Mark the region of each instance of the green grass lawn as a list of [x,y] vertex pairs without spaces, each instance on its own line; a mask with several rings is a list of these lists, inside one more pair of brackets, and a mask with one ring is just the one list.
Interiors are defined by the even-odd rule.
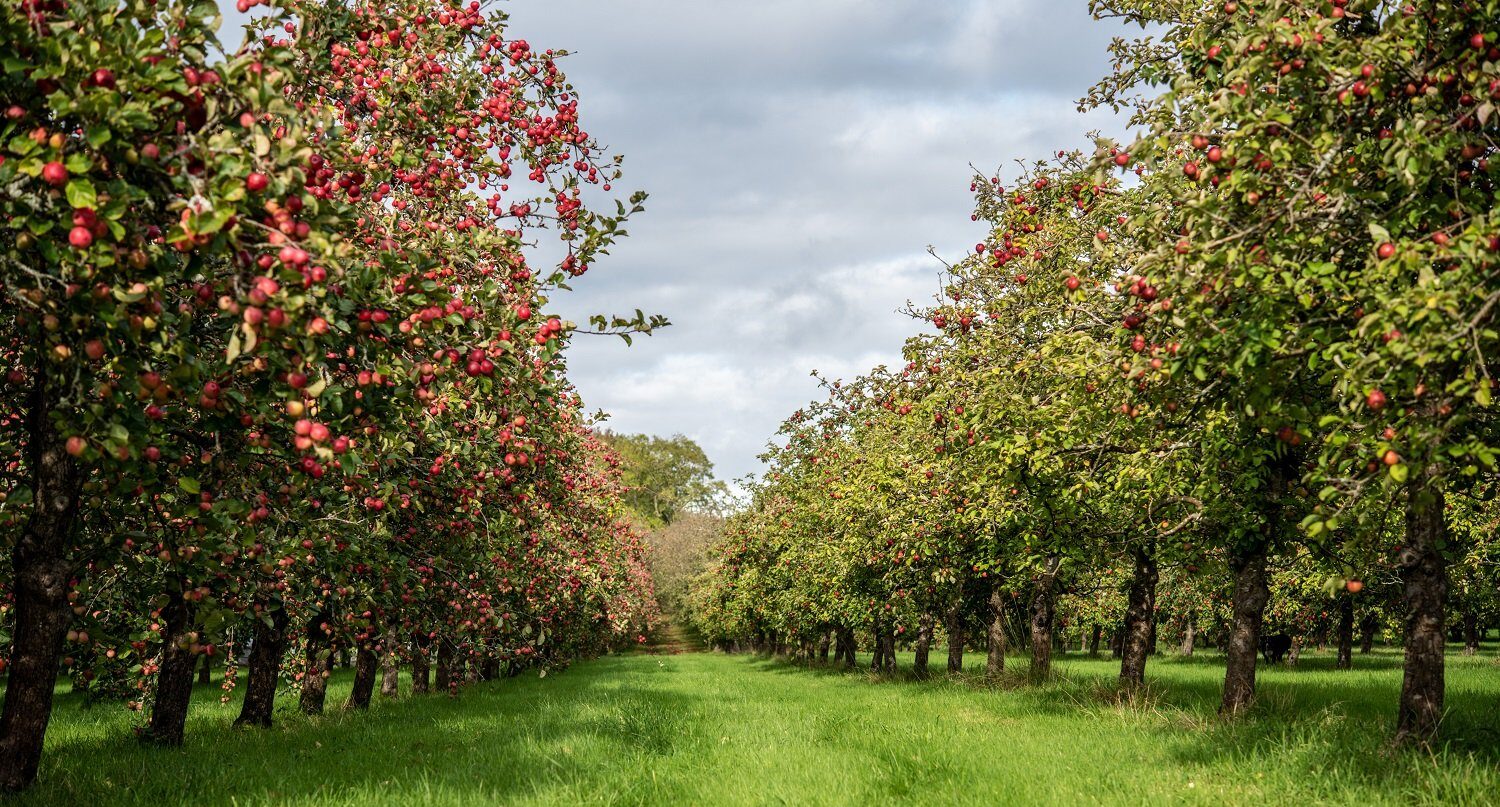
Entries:
[[[1214,657],[1151,660],[1151,695],[1143,706],[1118,706],[1108,694],[1116,663],[1073,656],[1061,659],[1062,680],[1038,689],[984,686],[975,680],[888,681],[744,656],[701,654],[609,657],[540,679],[534,675],[470,687],[458,699],[436,696],[376,703],[369,713],[303,718],[286,697],[274,730],[234,730],[230,725],[238,707],[218,704],[217,687],[199,690],[184,750],[143,748],[129,736],[134,716],[108,705],[85,710],[72,694],[59,698],[39,785],[14,801],[24,805],[252,805],[893,804],[1307,804],[1500,803],[1500,664],[1492,657],[1449,657],[1447,747],[1435,755],[1390,751],[1388,741],[1400,676],[1400,656],[1387,651],[1357,658],[1354,672],[1334,672],[1330,655],[1305,653],[1299,668],[1263,671],[1260,706],[1250,718],[1227,725],[1214,718],[1221,668]],[[341,703],[350,685],[345,672],[331,685],[329,704]]]

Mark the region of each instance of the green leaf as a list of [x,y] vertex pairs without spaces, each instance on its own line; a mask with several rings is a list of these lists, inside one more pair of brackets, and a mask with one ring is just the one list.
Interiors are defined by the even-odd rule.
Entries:
[[1408,477],[1408,466],[1403,463],[1398,463],[1389,467],[1389,473],[1391,478],[1398,483],[1404,483]]
[[79,177],[71,180],[66,184],[65,193],[69,204],[76,209],[87,208],[91,209],[97,207],[97,194],[92,184],[87,179]]
[[184,491],[190,494],[196,494],[200,492],[200,484],[195,478],[187,477],[180,477],[178,481],[179,487]]
[[109,142],[112,138],[112,132],[108,127],[102,126],[90,126],[86,132],[86,140],[93,148],[97,149]]

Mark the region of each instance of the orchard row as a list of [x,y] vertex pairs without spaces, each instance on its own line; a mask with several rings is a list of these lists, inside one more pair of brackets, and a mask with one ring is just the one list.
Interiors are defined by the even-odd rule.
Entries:
[[1114,44],[1115,68],[1082,103],[1128,111],[1139,139],[1029,165],[1012,181],[976,176],[976,217],[990,233],[946,278],[946,296],[915,314],[936,328],[906,342],[905,366],[827,385],[829,396],[787,419],[747,512],[735,518],[693,595],[699,627],[719,642],[813,647],[831,635],[849,664],[859,635],[873,638],[877,667],[891,667],[897,636],[917,647],[920,669],[940,620],[957,655],[975,629],[985,629],[991,670],[1003,666],[1006,643],[1029,643],[1032,674],[1044,678],[1059,634],[1097,647],[1103,634],[1118,644],[1125,690],[1140,688],[1158,628],[1190,651],[1201,629],[1227,653],[1221,711],[1235,715],[1252,704],[1260,645],[1337,641],[1347,667],[1355,624],[1366,639],[1389,626],[1405,646],[1405,679],[1395,710],[1397,739],[1421,744],[1436,735],[1443,712],[1444,641],[1456,616],[1472,637],[1496,615],[1497,426],[1492,407],[1499,279],[1500,6],[1491,0],[1381,4],[1339,0],[1268,0],[1199,4],[1100,1],[1094,10],[1150,26],[1151,37]]
[[[146,739],[181,744],[195,668],[250,652],[241,724],[268,725],[282,681],[301,681],[303,709],[317,712],[334,652],[356,655],[355,707],[368,703],[378,661],[411,661],[418,682],[435,661],[440,687],[461,680],[465,663],[486,675],[559,665],[636,640],[655,618],[654,596],[639,537],[626,522],[617,459],[592,432],[566,376],[562,349],[576,326],[539,312],[607,250],[644,197],[609,198],[620,170],[580,125],[577,98],[552,53],[509,35],[504,18],[452,0],[281,1],[231,54],[219,48],[215,4],[188,0],[19,0],[1,10],[0,128],[0,359],[7,376],[0,402],[0,537],[7,546],[0,586],[6,696],[0,722],[0,788],[19,789],[35,779],[59,671],[98,699],[118,699],[143,712]],[[595,320],[601,332],[647,331],[660,320]],[[559,261],[537,268],[528,249],[550,232]]]

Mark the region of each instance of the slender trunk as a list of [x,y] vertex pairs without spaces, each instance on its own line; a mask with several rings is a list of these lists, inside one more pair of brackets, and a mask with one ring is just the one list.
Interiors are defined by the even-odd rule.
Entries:
[[319,613],[310,619],[306,628],[305,671],[303,678],[299,705],[302,712],[309,715],[321,714],[324,710],[328,677],[331,673],[333,652],[328,643],[328,635],[325,629],[329,616],[326,611]]
[[856,653],[854,632],[849,627],[838,626],[835,633],[835,661],[847,668],[852,668],[856,666]]
[[373,692],[379,664],[379,653],[368,644],[361,644],[356,654],[355,675],[352,690],[345,708],[364,710],[368,708]]
[[1230,565],[1234,578],[1231,624],[1228,639],[1225,681],[1220,710],[1224,714],[1234,715],[1245,711],[1253,702],[1263,614],[1269,599],[1266,565],[1267,561],[1267,544],[1258,541],[1254,546],[1231,556]]
[[962,671],[965,642],[966,640],[962,609],[962,591],[955,592],[955,597],[947,613],[945,626],[948,636],[948,672],[954,672]]
[[1369,654],[1372,650],[1374,638],[1378,628],[1378,620],[1373,612],[1367,612],[1360,622],[1361,639],[1360,642],[1360,654]]
[[211,684],[212,656],[206,654],[203,656],[202,663],[198,669],[198,679],[197,684],[205,686]]
[[1007,640],[1005,625],[1005,597],[1001,582],[997,578],[992,586],[989,598],[990,616],[988,628],[988,648],[986,664],[986,675],[993,677],[998,676],[1004,671]]
[[1191,657],[1193,654],[1197,631],[1196,624],[1197,613],[1193,610],[1189,610],[1185,619],[1184,630],[1179,649],[1179,654],[1184,657]]
[[1478,627],[1478,622],[1476,614],[1471,608],[1463,612],[1463,629],[1464,647],[1463,654],[1470,656],[1477,654],[1480,649],[1481,633]]
[[240,714],[235,721],[235,725],[250,725],[270,727],[279,680],[280,669],[286,648],[286,630],[289,617],[285,609],[277,605],[271,613],[269,625],[264,618],[258,618],[255,623],[247,680],[247,689]]
[[1031,635],[1031,658],[1029,675],[1034,682],[1051,677],[1052,635],[1055,614],[1055,582],[1061,560],[1054,555],[1048,561],[1037,582],[1031,605],[1030,631]]
[[427,649],[414,643],[412,650],[411,666],[412,670],[412,695],[428,694],[430,688],[430,666],[428,658]]
[[13,791],[28,787],[36,777],[50,715],[62,646],[71,616],[67,595],[71,567],[66,558],[68,546],[74,539],[83,474],[65,450],[65,436],[53,425],[52,412],[58,401],[45,372],[39,371],[27,405],[28,467],[32,476],[33,501],[27,523],[12,550],[11,565],[14,617],[7,682],[0,719],[0,790]]
[[887,626],[880,642],[882,651],[883,663],[884,663],[883,672],[890,674],[896,672],[895,645],[895,638],[894,630],[891,626]]
[[1300,653],[1304,643],[1303,637],[1299,635],[1293,638],[1289,652],[1287,662],[1287,667],[1296,667],[1300,660]]
[[1345,594],[1340,596],[1338,604],[1339,614],[1337,629],[1337,669],[1351,669],[1352,663],[1354,609],[1352,596]]
[[381,651],[381,678],[380,693],[383,698],[396,698],[399,694],[399,683],[400,657],[398,651],[398,645],[395,634],[388,634],[384,639]]
[[500,668],[499,659],[492,655],[487,655],[479,666],[480,680],[488,681],[500,678]]
[[1100,652],[1103,630],[1102,626],[1096,624],[1093,626],[1088,644],[1088,654],[1093,657],[1099,656]]
[[190,634],[194,626],[195,609],[178,591],[169,591],[169,602],[160,615],[165,629],[161,666],[157,678],[157,688],[152,708],[150,723],[145,736],[152,742],[165,746],[179,746],[183,744],[187,717],[192,694],[194,671],[198,660],[191,649]]
[[457,652],[457,646],[446,636],[439,639],[437,645],[437,659],[434,684],[437,690],[451,694],[456,688],[458,682],[455,667]]
[[316,644],[309,641],[306,653],[306,669],[302,682],[299,707],[302,712],[309,715],[323,714],[325,706],[328,679],[332,671],[332,652],[320,643]]
[[830,631],[824,630],[819,633],[817,648],[818,660],[822,663],[826,664],[829,660],[831,640]]
[[1123,648],[1125,632],[1123,626],[1115,630],[1112,636],[1110,645],[1112,657],[1118,659],[1123,657]]
[[1120,680],[1127,689],[1133,690],[1144,685],[1147,658],[1150,651],[1151,627],[1155,610],[1156,591],[1159,575],[1157,564],[1153,556],[1143,548],[1133,551],[1134,569],[1128,592]]
[[1405,548],[1400,555],[1401,574],[1405,588],[1403,597],[1406,609],[1404,674],[1398,712],[1397,743],[1402,744],[1425,744],[1435,737],[1442,714],[1444,698],[1444,622],[1447,594],[1446,560],[1442,553],[1446,535],[1442,481],[1433,468],[1414,472],[1407,484],[1408,494]]
[[919,621],[918,633],[914,651],[914,672],[917,677],[924,678],[928,676],[929,670],[929,655],[934,629],[934,617],[929,613],[923,613]]
[[1148,622],[1148,654],[1153,655],[1158,654],[1158,646],[1157,642],[1158,630],[1158,619],[1153,609],[1153,611]]

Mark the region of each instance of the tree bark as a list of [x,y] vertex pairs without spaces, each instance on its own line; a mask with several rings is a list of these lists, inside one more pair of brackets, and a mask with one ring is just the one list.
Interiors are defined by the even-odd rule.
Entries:
[[1463,632],[1464,643],[1463,655],[1470,656],[1477,654],[1480,649],[1481,635],[1476,614],[1472,609],[1466,609],[1463,614]]
[[831,641],[830,631],[826,630],[822,630],[819,635],[817,647],[818,660],[823,664],[827,664],[829,660]]
[[1408,492],[1405,545],[1399,559],[1404,586],[1403,598],[1406,607],[1404,676],[1399,704],[1396,740],[1398,744],[1425,744],[1435,737],[1442,714],[1444,698],[1444,623],[1447,595],[1446,560],[1442,553],[1446,532],[1442,480],[1435,469],[1414,470],[1407,484]]
[[1184,657],[1191,657],[1194,651],[1197,631],[1196,622],[1197,612],[1191,610],[1186,614],[1183,634],[1179,650],[1179,654]]
[[1336,669],[1351,669],[1352,663],[1354,609],[1352,596],[1345,594],[1339,597],[1339,617],[1337,627],[1337,654]]
[[1378,620],[1373,611],[1367,611],[1360,623],[1361,638],[1360,643],[1360,654],[1369,654],[1372,650],[1374,638],[1378,628]]
[[1101,646],[1103,630],[1102,626],[1096,624],[1092,628],[1088,644],[1088,655],[1095,657],[1099,656]]
[[924,612],[919,620],[918,632],[914,650],[914,673],[919,678],[926,678],[929,673],[929,657],[934,629],[934,617],[929,613]]
[[280,669],[286,648],[286,631],[289,618],[285,609],[278,604],[270,613],[270,624],[258,618],[255,623],[247,680],[247,688],[241,712],[234,722],[235,726],[246,725],[270,727],[279,680]]
[[1127,690],[1134,690],[1144,685],[1147,658],[1150,651],[1151,627],[1155,610],[1156,591],[1159,575],[1157,564],[1153,556],[1146,549],[1138,548],[1133,552],[1134,568],[1128,592],[1120,680]]
[[1257,541],[1253,546],[1231,555],[1230,566],[1234,579],[1231,623],[1228,638],[1225,680],[1220,713],[1235,716],[1249,708],[1254,699],[1257,663],[1263,614],[1269,600],[1269,591],[1266,568],[1268,547],[1266,541]]
[[948,672],[961,672],[963,665],[963,659],[966,639],[962,608],[962,590],[955,592],[954,599],[946,615],[946,624],[948,651]]
[[989,597],[990,617],[987,636],[988,646],[986,665],[986,675],[994,677],[1004,672],[1007,637],[1005,625],[1005,597],[1001,582],[997,578],[992,585]]
[[414,642],[412,649],[411,667],[412,687],[412,695],[427,694],[430,690],[430,667],[427,649],[419,644]]
[[451,694],[456,687],[457,682],[455,666],[457,651],[457,646],[446,636],[440,638],[437,643],[437,655],[434,686],[437,690]]
[[856,644],[854,632],[851,628],[840,626],[836,629],[836,640],[835,661],[840,662],[847,668],[853,669],[856,665]]
[[154,743],[165,746],[181,746],[184,740],[185,725],[190,705],[197,657],[191,652],[188,637],[194,626],[195,608],[183,598],[180,589],[169,592],[170,599],[160,615],[165,629],[160,667],[150,721],[145,737]]
[[328,611],[321,611],[309,620],[306,628],[305,671],[302,682],[299,705],[302,712],[309,715],[323,714],[326,698],[327,680],[332,671],[333,651],[329,646],[327,633],[324,627],[330,618]]
[[12,551],[11,568],[14,603],[14,622],[3,708],[0,712],[0,790],[13,791],[28,787],[36,777],[50,715],[62,646],[71,616],[67,595],[70,573],[67,552],[74,539],[83,474],[65,449],[66,439],[52,423],[52,410],[58,405],[57,396],[45,372],[38,372],[28,400],[27,424],[28,466],[32,476],[33,501],[27,522]]
[[884,665],[883,672],[890,674],[896,672],[895,643],[895,636],[893,627],[887,626],[881,638],[881,646]]
[[1054,556],[1049,559],[1037,582],[1031,605],[1030,631],[1031,635],[1031,657],[1029,675],[1033,681],[1039,681],[1050,677],[1051,673],[1053,623],[1055,618],[1055,584],[1060,564],[1060,558]]
[[368,644],[361,644],[357,651],[353,687],[345,708],[362,710],[368,708],[372,697],[379,664],[379,653]]
[[197,684],[205,686],[211,684],[212,656],[204,654],[201,664],[198,669],[198,679]]

